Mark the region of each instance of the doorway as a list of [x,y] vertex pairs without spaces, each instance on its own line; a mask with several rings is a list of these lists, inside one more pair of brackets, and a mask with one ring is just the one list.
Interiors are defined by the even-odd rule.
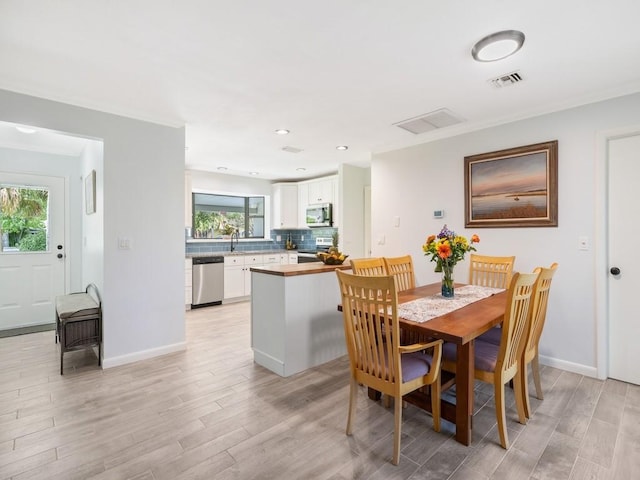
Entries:
[[607,150],[607,213],[608,259],[608,309],[607,313],[609,333],[608,338],[608,377],[640,385],[640,371],[636,368],[640,361],[640,351],[637,347],[637,340],[640,336],[640,324],[633,314],[637,280],[640,269],[640,259],[633,250],[635,240],[640,236],[640,227],[637,221],[635,191],[637,180],[640,176],[640,131],[635,133],[608,139]]
[[[5,230],[0,256],[0,332],[3,336],[34,331],[52,329],[55,324],[54,302],[56,296],[64,293],[66,269],[65,212],[65,179],[60,177],[0,172],[0,185],[4,199],[0,212]],[[34,214],[34,218],[27,218],[30,213]],[[15,236],[10,240],[10,234]]]

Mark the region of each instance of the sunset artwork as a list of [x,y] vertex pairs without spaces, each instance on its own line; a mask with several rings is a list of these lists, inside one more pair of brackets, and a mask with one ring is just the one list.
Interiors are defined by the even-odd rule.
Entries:
[[548,185],[547,170],[547,156],[545,151],[521,156],[475,163],[471,167],[471,177],[472,181],[471,200],[472,215],[475,220],[492,219],[543,218],[548,217],[547,198]]
[[557,141],[484,154],[465,157],[466,226],[557,226]]

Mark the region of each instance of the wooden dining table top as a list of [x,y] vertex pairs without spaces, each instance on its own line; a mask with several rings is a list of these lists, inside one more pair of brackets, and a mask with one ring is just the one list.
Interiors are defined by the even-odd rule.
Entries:
[[[417,322],[406,319],[400,317],[400,323],[403,328],[416,331],[428,331],[430,336],[457,344],[466,344],[491,328],[501,323],[503,319],[507,296],[507,291],[502,291],[440,316],[431,319],[425,322]],[[441,283],[435,283],[418,287],[398,293],[398,303],[400,304],[438,294],[441,290]],[[456,284],[456,287],[461,287],[465,284]]]

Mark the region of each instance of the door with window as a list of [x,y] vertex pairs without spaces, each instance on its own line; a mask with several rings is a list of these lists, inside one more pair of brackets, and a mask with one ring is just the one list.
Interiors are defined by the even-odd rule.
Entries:
[[55,323],[54,297],[63,294],[65,289],[65,182],[64,178],[0,172],[0,331]]

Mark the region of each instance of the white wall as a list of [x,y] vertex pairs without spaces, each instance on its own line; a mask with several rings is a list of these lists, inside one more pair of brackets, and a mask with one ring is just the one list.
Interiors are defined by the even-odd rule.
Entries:
[[[593,239],[602,234],[596,231],[596,171],[603,160],[596,147],[599,132],[640,123],[640,93],[555,113],[374,156],[371,169],[372,201],[372,256],[411,254],[414,259],[418,283],[428,283],[439,280],[431,265],[424,256],[421,247],[429,234],[437,234],[444,223],[457,232],[466,235],[478,233],[481,239],[478,249],[479,253],[493,255],[516,255],[516,271],[530,271],[537,266],[559,262],[559,269],[554,279],[547,319],[540,347],[543,362],[592,376],[596,376],[596,280],[607,272],[596,272]],[[559,143],[559,226],[555,228],[506,228],[464,229],[464,156],[558,139]],[[468,279],[468,261],[456,269],[456,280],[463,281]],[[588,236],[592,247],[589,251],[578,251],[579,236]],[[434,209],[444,209],[446,216],[440,220],[431,218]],[[401,217],[400,227],[394,227],[394,216]]]
[[[0,120],[66,132],[104,141],[104,159],[102,179],[98,179],[98,195],[102,191],[102,202],[97,205],[103,216],[103,244],[104,282],[101,288],[104,305],[104,366],[108,367],[185,348],[184,303],[184,128],[175,128],[153,124],[6,91],[0,90]],[[133,246],[130,250],[118,250],[118,240],[121,236],[128,238]]]
[[[91,141],[82,153],[81,158],[81,167],[82,201],[80,206],[82,225],[82,250],[83,254],[82,277],[83,289],[90,283],[95,283],[101,292],[104,282],[104,164],[104,144],[100,141]],[[96,212],[92,214],[86,214],[86,189],[85,180],[92,170],[96,170]]]
[[370,184],[370,169],[343,164],[339,168],[338,194],[339,202],[339,216],[340,246],[342,251],[346,253],[352,258],[360,258],[365,257],[364,222],[365,214],[364,187]]

